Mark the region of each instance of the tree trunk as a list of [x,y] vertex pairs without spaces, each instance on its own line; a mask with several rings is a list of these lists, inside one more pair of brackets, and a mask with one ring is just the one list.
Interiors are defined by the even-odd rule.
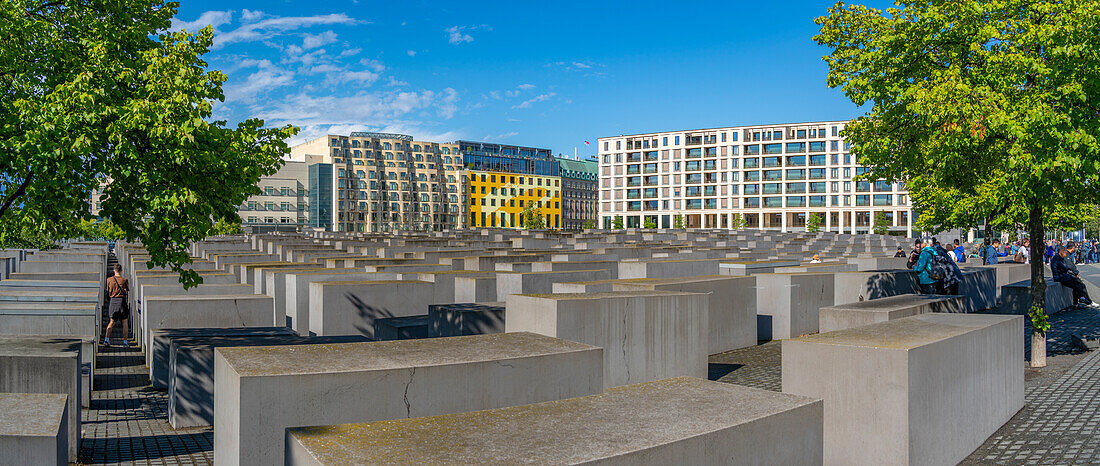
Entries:
[[[1044,266],[1043,259],[1046,250],[1045,243],[1045,231],[1043,225],[1043,210],[1041,206],[1034,206],[1030,209],[1028,227],[1030,245],[1031,273],[1031,308],[1045,309],[1045,294],[1046,286],[1044,276]],[[1046,332],[1042,330],[1033,328],[1031,342],[1032,347],[1031,354],[1031,367],[1046,367]]]

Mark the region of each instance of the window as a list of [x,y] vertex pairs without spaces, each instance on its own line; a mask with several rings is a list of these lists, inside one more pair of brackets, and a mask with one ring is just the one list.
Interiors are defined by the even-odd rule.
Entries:
[[805,179],[805,169],[786,169],[787,180],[801,180]]
[[764,183],[763,186],[763,194],[781,194],[781,183]]
[[726,132],[722,132],[720,138],[721,138],[721,142],[727,142],[727,134]]
[[802,194],[806,192],[806,183],[786,183],[786,194]]
[[791,143],[786,143],[786,153],[800,153],[805,152],[805,143],[801,142],[795,142]]
[[825,196],[809,196],[809,207],[825,207]]
[[760,171],[744,171],[744,181],[749,182],[760,181]]
[[759,158],[748,158],[744,159],[744,168],[748,169],[753,168],[758,168],[759,166]]
[[783,206],[783,197],[764,197],[764,206],[768,208],[779,208]]
[[745,195],[755,195],[759,194],[759,184],[747,184],[743,186]]
[[826,182],[813,182],[809,184],[809,192],[814,193],[826,193]]
[[663,137],[662,141],[662,145],[664,146],[668,146],[668,137]]
[[809,179],[825,179],[825,168],[813,168],[809,170]]
[[803,129],[804,130],[797,130],[796,133],[796,138],[799,139],[805,139],[807,136],[807,131]]
[[870,204],[870,196],[868,195],[856,195],[856,206],[869,206]]
[[780,157],[763,157],[763,168],[773,168],[781,166]]
[[750,198],[743,198],[743,208],[760,208],[760,199],[756,197]]
[[737,142],[738,140],[738,134],[735,130],[734,132],[731,132],[731,141],[733,142]]
[[806,166],[806,156],[788,156],[787,159],[787,166]]
[[814,142],[810,142],[809,147],[809,152],[825,152],[825,141],[816,141]]
[[748,156],[751,155],[760,155],[760,147],[757,143],[752,145],[744,145],[744,155]]
[[806,200],[805,196],[788,196],[786,199],[786,207],[804,207],[806,204]]
[[774,143],[772,144],[767,144],[763,145],[763,150],[765,154],[782,154],[782,143]]
[[873,205],[878,206],[892,206],[892,195],[888,194],[875,194],[873,197]]
[[810,165],[817,166],[824,166],[826,163],[826,157],[823,153],[819,155],[810,155]]
[[674,136],[674,145],[680,145],[680,136]]
[[764,170],[763,175],[764,180],[769,181],[778,181],[782,180],[782,170]]

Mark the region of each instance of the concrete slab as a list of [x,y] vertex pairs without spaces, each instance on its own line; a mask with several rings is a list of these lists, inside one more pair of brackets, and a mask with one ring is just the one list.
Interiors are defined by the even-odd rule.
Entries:
[[593,464],[616,465],[658,464],[757,464],[810,465],[822,462],[822,404],[819,400],[686,377],[682,377],[609,389],[606,393],[586,397],[475,412],[357,424],[293,428],[287,432],[287,465],[331,465],[357,463],[441,464],[450,463],[491,464]]
[[20,393],[0,393],[0,440],[0,463],[7,465],[58,465],[63,466],[69,464],[68,425],[68,396],[63,394]]
[[759,273],[754,275],[756,279],[757,327],[759,340],[787,339],[819,332],[819,308],[831,305],[834,301],[834,276],[839,274],[827,273],[801,273],[789,274]]
[[150,334],[149,356],[147,360],[151,385],[155,388],[167,388],[169,378],[172,341],[179,338],[216,337],[249,337],[272,336],[293,336],[298,335],[287,327],[196,327],[194,328],[160,328],[152,330]]
[[782,350],[783,392],[824,399],[824,464],[956,464],[966,457],[1024,406],[1023,318],[1019,316],[929,313],[850,329],[808,336],[784,342]]
[[218,465],[254,464],[259,465],[284,464],[285,429],[291,427],[373,421],[445,414],[520,405],[595,394],[603,390],[601,348],[527,333],[504,334],[382,342],[263,347],[217,348],[215,354],[214,455]]
[[366,342],[367,338],[359,336],[319,337],[304,337],[293,334],[287,335],[229,335],[207,336],[177,336],[171,339],[167,374],[168,402],[168,419],[173,428],[178,429],[213,425],[214,409],[214,348],[227,347],[270,346]]
[[822,333],[851,328],[932,312],[960,313],[967,312],[965,298],[961,296],[907,294],[821,308],[819,331]]
[[506,307],[506,332],[531,332],[604,348],[604,381],[607,388],[679,376],[705,377],[707,373],[707,327],[708,297],[704,294],[667,291],[637,291],[580,294],[510,295]]
[[271,297],[258,295],[180,295],[151,297],[145,301],[141,316],[142,322],[141,344],[145,349],[148,357],[148,343],[151,330],[162,328],[218,327],[268,327],[277,326],[275,321],[273,301]]
[[405,281],[383,280],[381,281],[328,281],[311,283],[309,309],[310,334],[323,336],[340,335],[363,335],[374,338],[374,320],[380,318],[403,317],[427,314],[428,305],[432,304],[434,283],[410,280]]
[[505,302],[495,303],[473,303],[437,304],[428,306],[427,323],[427,337],[441,337],[503,333],[505,329]]
[[[67,396],[67,412],[80,413],[81,387],[81,365],[80,352],[68,350],[46,345],[24,345],[18,347],[14,346],[0,347],[0,393],[31,393],[62,394]],[[79,416],[72,416],[67,423],[68,430],[67,434],[68,462],[76,462],[78,457],[81,430]]]

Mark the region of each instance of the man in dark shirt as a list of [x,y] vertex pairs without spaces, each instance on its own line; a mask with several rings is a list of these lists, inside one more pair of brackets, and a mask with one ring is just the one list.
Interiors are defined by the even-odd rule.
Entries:
[[1076,246],[1071,242],[1068,242],[1066,246],[1058,248],[1058,252],[1051,260],[1051,267],[1053,280],[1069,288],[1073,291],[1073,296],[1074,304],[1081,304],[1093,308],[1100,308],[1100,304],[1094,303],[1091,299],[1084,284],[1079,277],[1079,273],[1073,260],[1073,255]]

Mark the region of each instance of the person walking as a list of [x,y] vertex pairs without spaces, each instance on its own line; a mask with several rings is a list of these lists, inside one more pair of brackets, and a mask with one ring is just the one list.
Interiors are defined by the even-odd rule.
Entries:
[[944,272],[944,277],[939,291],[944,294],[953,295],[958,295],[958,286],[962,278],[962,274],[961,270],[953,259],[953,251],[948,251],[933,237],[933,246],[938,256],[933,260],[937,260],[942,267]]
[[999,239],[994,239],[991,245],[986,248],[984,256],[985,256],[985,265],[993,265],[998,264],[998,257],[1006,257],[1008,253],[999,251],[1001,243]]
[[128,280],[122,276],[122,268],[121,264],[116,264],[114,268],[114,274],[106,281],[106,291],[110,300],[108,311],[110,314],[110,321],[105,333],[103,344],[110,347],[110,336],[116,325],[121,325],[123,334],[123,346],[128,347],[129,330],[128,325],[129,311],[127,299],[129,289],[128,286]]
[[1022,242],[1022,246],[1019,252],[1023,259],[1022,263],[1030,264],[1030,240],[1025,238]]
[[1073,247],[1073,243],[1067,243],[1066,247],[1059,247],[1058,253],[1051,259],[1051,268],[1054,281],[1059,283],[1069,288],[1073,291],[1073,301],[1075,305],[1079,304],[1096,309],[1100,308],[1100,304],[1093,302],[1090,297],[1084,284],[1079,277],[1079,273],[1072,261]]
[[944,277],[942,275],[943,270],[942,266],[936,263],[938,255],[934,247],[934,240],[929,237],[924,239],[923,246],[918,255],[918,259],[913,267],[913,271],[917,271],[922,294],[941,294],[941,284]]
[[955,239],[953,243],[954,245],[954,251],[959,263],[966,263],[966,252],[964,247],[960,243],[960,239]]

